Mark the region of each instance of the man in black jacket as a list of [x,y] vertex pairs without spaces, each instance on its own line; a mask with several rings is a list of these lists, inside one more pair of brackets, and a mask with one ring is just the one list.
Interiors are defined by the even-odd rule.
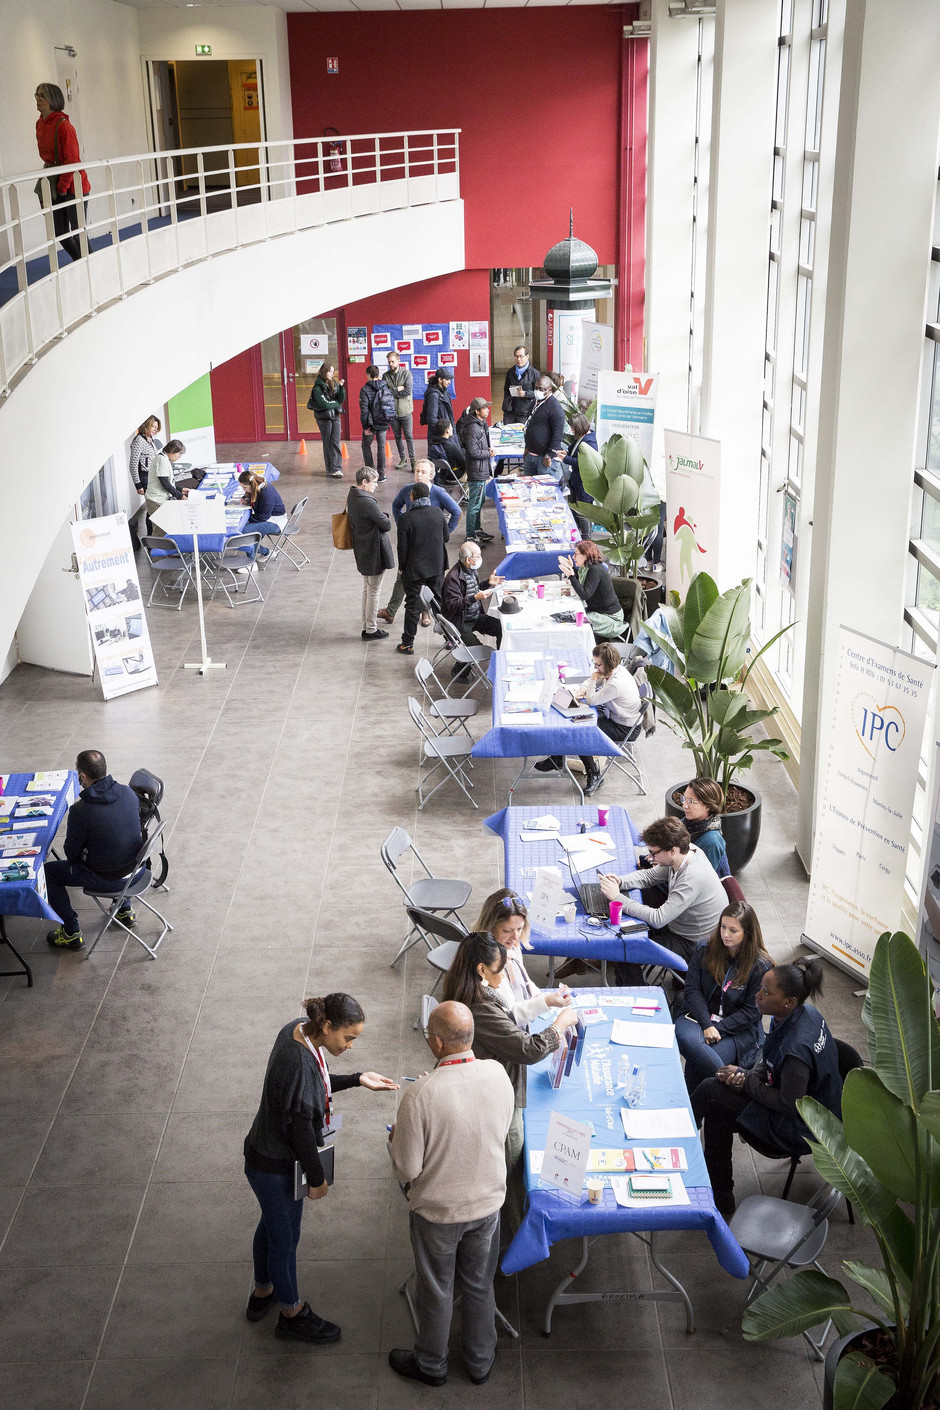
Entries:
[[430,487],[419,480],[412,488],[412,507],[398,522],[398,563],[405,591],[405,613],[402,639],[396,650],[401,654],[412,655],[421,608],[419,593],[422,586],[429,586],[438,596],[447,566],[446,544],[450,538],[444,511],[430,502]]
[[[397,469],[406,469],[409,462],[413,471],[416,463],[413,436],[413,376],[410,368],[401,365],[399,354],[392,350],[388,355],[388,367],[382,378],[389,388],[395,404],[395,412],[391,424],[400,458]],[[406,445],[408,457],[406,461]]]
[[523,344],[514,349],[514,365],[506,372],[502,410],[504,423],[517,423],[526,421],[536,406],[535,389],[540,376],[539,371],[530,365],[528,350]]
[[421,425],[428,427],[428,435],[432,429],[439,421],[446,421],[453,427],[455,423],[454,411],[449,386],[453,376],[449,368],[440,368],[429,378],[424,397],[420,421]]
[[376,615],[382,579],[386,570],[395,566],[390,539],[391,519],[375,501],[374,497],[379,475],[373,467],[363,466],[356,471],[356,486],[351,486],[347,498],[346,510],[353,539],[353,548],[357,569],[363,579],[362,600],[362,640],[377,641],[388,637],[388,632],[379,628]]
[[372,468],[372,443],[374,438],[377,460],[378,483],[385,482],[386,436],[395,414],[395,402],[388,384],[381,378],[378,366],[371,365],[366,368],[367,380],[360,390],[359,400],[362,429],[361,445],[365,466]]
[[523,463],[523,473],[527,475],[551,474],[556,480],[561,481],[563,470],[563,439],[565,428],[565,416],[561,404],[554,395],[554,385],[549,377],[544,374],[538,380],[535,394],[536,398],[535,408],[526,425],[524,438],[525,452]]
[[[47,934],[47,942],[54,947],[80,950],[84,943],[78,920],[67,888],[93,886],[103,891],[121,892],[143,842],[139,799],[130,787],[116,783],[108,773],[104,755],[96,750],[86,750],[77,755],[76,769],[82,790],[78,799],[69,810],[64,848],[65,860],[46,861],[44,868],[49,906],[61,917],[61,924]],[[125,903],[116,918],[129,927],[137,917],[131,907]]]

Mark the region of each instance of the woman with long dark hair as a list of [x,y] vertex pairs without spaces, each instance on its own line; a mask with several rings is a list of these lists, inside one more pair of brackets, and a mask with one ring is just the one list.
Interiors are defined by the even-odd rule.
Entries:
[[340,1123],[333,1113],[333,1094],[358,1085],[373,1091],[396,1090],[399,1084],[373,1071],[331,1076],[326,1058],[347,1053],[364,1030],[364,1013],[358,1002],[349,994],[338,992],[305,1000],[306,1020],[291,1021],[280,1030],[268,1061],[260,1107],[244,1143],[245,1174],[262,1210],[254,1236],[253,1251],[255,1285],[245,1313],[249,1321],[260,1321],[276,1301],[282,1306],[274,1334],[281,1339],[318,1343],[338,1340],[342,1329],[317,1315],[300,1297],[297,1286],[296,1254],[305,1199],[295,1199],[295,1166],[298,1162],[307,1180],[307,1200],[326,1198],[329,1187],[319,1152]]
[[675,1024],[677,1045],[685,1061],[685,1080],[690,1093],[729,1062],[748,1069],[758,1060],[763,1034],[755,997],[763,976],[773,963],[765,950],[758,916],[746,902],[733,902],[724,908],[715,931],[691,955]]
[[307,405],[313,411],[320,434],[326,472],[329,477],[342,479],[341,430],[341,415],[346,396],[344,379],[336,379],[336,367],[327,359],[320,365]]

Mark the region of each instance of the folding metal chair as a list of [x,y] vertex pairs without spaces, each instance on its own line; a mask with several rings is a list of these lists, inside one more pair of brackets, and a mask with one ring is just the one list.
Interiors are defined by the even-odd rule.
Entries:
[[642,700],[641,705],[641,716],[633,730],[620,745],[620,755],[611,756],[602,767],[602,777],[606,777],[611,768],[615,768],[629,778],[643,797],[648,794],[648,781],[637,746],[645,727],[647,712],[651,707],[651,701]]
[[[828,1236],[828,1219],[843,1195],[831,1186],[823,1186],[806,1206],[769,1196],[750,1196],[740,1204],[730,1222],[730,1230],[749,1259],[752,1283],[745,1302],[748,1306],[786,1268],[797,1270],[813,1267],[825,1275],[826,1271],[818,1261]],[[832,1324],[827,1321],[818,1340],[814,1340],[808,1330],[802,1333],[815,1359],[824,1361],[823,1345]]]
[[422,996],[420,1018],[420,1026],[426,1038],[427,1034],[428,1022],[431,1014],[438,1005],[438,1001],[428,994]]
[[[293,506],[280,533],[272,545],[270,554],[259,560],[259,566],[264,568],[273,564],[278,557],[283,556],[298,570],[310,562],[308,556],[294,540],[299,530],[299,522],[309,497],[305,497]],[[299,563],[294,557],[294,552],[300,557]]]
[[[457,913],[468,902],[472,889],[471,884],[459,879],[434,877],[406,830],[399,827],[392,830],[380,849],[382,861],[403,894],[405,907],[417,907],[426,912],[453,917],[455,924],[463,928]],[[401,859],[410,850],[426,874],[406,886],[402,880],[398,868]],[[392,966],[415,944],[423,940],[430,949],[432,943],[412,924],[393,962]]]
[[[454,779],[474,808],[478,807],[469,791],[473,786],[464,769],[470,765],[470,744],[450,736],[436,735],[423,715],[418,702],[414,697],[409,697],[408,703],[411,716],[423,737],[423,754],[426,761],[435,760],[432,768],[420,779],[416,789],[419,799],[419,812],[449,778]],[[426,795],[423,791],[425,786],[442,765],[445,771],[444,775]]]
[[[161,823],[159,806],[164,794],[164,784],[162,780],[147,769],[142,768],[134,771],[127,784],[138,795],[143,836],[149,837],[152,828]],[[159,874],[155,873],[151,857],[151,871],[154,876],[152,883],[153,888],[167,892],[166,878],[170,869],[163,839],[161,839],[160,852],[160,867]]]
[[[87,959],[103,935],[112,924],[117,925],[140,944],[152,958],[156,958],[156,952],[163,938],[173,927],[158,910],[146,900],[145,893],[153,887],[152,873],[147,865],[161,840],[165,822],[160,822],[141,847],[131,872],[125,880],[123,888],[120,892],[99,892],[93,887],[84,887],[82,893],[92,898],[105,916],[94,940],[85,953]],[[133,928],[118,918],[117,912],[132,900],[136,900],[158,918],[163,928],[156,942],[151,946],[135,932]]]
[[[468,738],[472,738],[466,724],[467,719],[472,718],[478,713],[479,705],[477,701],[463,699],[455,700],[448,697],[429,660],[421,657],[415,665],[415,675],[427,699],[430,716],[443,722],[445,735],[452,735],[461,729]],[[428,683],[432,679],[443,692],[443,698],[436,699],[432,696]]]
[[462,699],[478,684],[482,684],[489,691],[492,687],[487,672],[492,653],[491,648],[482,645],[466,646],[456,627],[444,615],[439,615],[438,620],[445,642],[434,658],[435,666],[442,653],[449,653],[454,663],[469,667],[468,683],[461,693]]
[[[150,594],[145,606],[180,610],[189,587],[196,589],[189,562],[180,552],[174,540],[166,536],[146,535],[139,539],[147,554],[148,562],[154,576]],[[175,604],[170,601],[153,601],[158,585],[164,597],[169,598],[172,592],[179,592],[179,598]]]
[[[230,536],[221,552],[211,556],[209,567],[213,581],[212,591],[214,595],[216,586],[220,587],[230,607],[264,601],[256,575],[250,570],[262,561],[257,558],[257,551],[261,536],[258,532]],[[249,593],[252,585],[255,589],[255,594]],[[233,600],[232,592],[238,596],[238,600]],[[231,585],[232,593],[228,592]]]
[[[425,959],[438,973],[429,995],[424,996],[425,1000],[433,996],[444,974],[449,970],[462,940],[467,933],[463,926],[416,907],[406,907],[408,917],[430,947]],[[426,1025],[423,999],[421,1013],[413,1026],[415,1030]],[[440,942],[432,945],[432,940]]]

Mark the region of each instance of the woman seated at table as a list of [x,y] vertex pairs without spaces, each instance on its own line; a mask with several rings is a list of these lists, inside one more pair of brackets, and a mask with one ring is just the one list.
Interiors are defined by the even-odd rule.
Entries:
[[530,930],[526,905],[511,888],[502,888],[487,897],[483,904],[476,926],[477,931],[490,933],[506,949],[507,961],[501,977],[500,992],[509,1002],[513,1016],[520,1026],[526,1026],[531,1020],[552,1008],[563,1009],[570,1003],[570,993],[564,988],[553,991],[541,991],[529,977],[524,967],[522,951],[528,948]]
[[593,542],[584,538],[573,547],[573,560],[567,556],[560,557],[558,561],[560,571],[567,579],[572,590],[582,601],[596,639],[602,640],[622,637],[626,629],[623,611],[604,563],[600,548]]
[[503,975],[507,962],[507,950],[490,932],[477,931],[464,938],[444,981],[442,999],[464,1003],[472,1010],[474,1021],[473,1053],[476,1058],[496,1060],[503,1065],[513,1084],[515,1095],[515,1113],[506,1141],[506,1158],[510,1184],[507,1188],[507,1203],[511,1203],[510,1221],[515,1224],[521,1219],[522,1201],[519,1177],[514,1175],[523,1149],[523,1113],[526,1103],[526,1077],[528,1065],[538,1063],[558,1048],[563,1031],[578,1022],[575,1008],[563,1008],[550,1025],[536,1033],[528,1033],[515,1019]]
[[[287,511],[279,493],[273,484],[266,481],[264,471],[253,471],[245,470],[238,476],[238,483],[244,487],[245,500],[251,507],[251,512],[244,532],[275,536],[281,533]],[[262,556],[269,555],[270,548],[259,546],[258,553]]]
[[704,1081],[730,1062],[749,1069],[759,1058],[764,1035],[756,1002],[756,992],[772,962],[764,947],[760,925],[754,910],[745,902],[732,902],[722,911],[716,931],[692,953],[679,1000],[675,1026],[677,1045],[685,1061],[685,1081],[690,1094]]
[[[643,714],[638,687],[634,678],[623,664],[620,652],[613,643],[603,642],[593,648],[593,671],[584,688],[583,700],[597,709],[597,725],[601,732],[620,745],[633,734]],[[584,793],[590,797],[601,786],[602,778],[596,758],[592,756],[580,756],[587,776]],[[536,770],[543,773],[562,770],[563,756],[551,756],[535,765]]]
[[775,965],[765,972],[755,1000],[760,1015],[771,1017],[771,1028],[765,1039],[762,1061],[750,1070],[728,1063],[698,1086],[692,1096],[693,1115],[703,1130],[704,1153],[717,1209],[727,1220],[735,1210],[732,1153],[733,1139],[736,1132],[785,1157],[809,1153],[805,1137],[810,1134],[797,1109],[797,1102],[807,1094],[840,1118],[842,1086],[836,1042],[818,1010],[808,1001],[822,991],[822,961],[809,957],[792,964]]
[[715,780],[699,776],[688,783],[683,794],[682,803],[685,824],[693,843],[705,854],[719,877],[731,875],[722,828],[721,817],[725,804],[725,792]]

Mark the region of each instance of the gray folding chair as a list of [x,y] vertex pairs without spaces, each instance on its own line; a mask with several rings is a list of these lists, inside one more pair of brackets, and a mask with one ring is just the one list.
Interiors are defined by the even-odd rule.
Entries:
[[[419,799],[420,812],[448,778],[452,778],[462,790],[474,808],[478,807],[469,791],[473,786],[465,770],[471,764],[470,753],[472,744],[446,735],[436,735],[423,715],[418,702],[413,696],[408,698],[409,711],[423,738],[423,753],[425,761],[434,761],[433,766],[419,781],[416,789]],[[428,794],[424,792],[425,786],[442,766],[445,772]]]
[[[166,823],[161,821],[142,845],[131,872],[125,880],[123,888],[120,892],[101,892],[92,887],[84,887],[82,893],[92,898],[103,913],[104,918],[97,934],[84,955],[88,958],[103,935],[112,924],[117,925],[140,944],[152,958],[156,958],[156,952],[163,938],[173,927],[147,899],[145,893],[153,887],[153,876],[148,864],[160,843]],[[159,937],[151,946],[117,915],[122,906],[129,904],[132,900],[136,900],[158,918],[163,928]]]
[[652,709],[652,701],[642,699],[640,718],[630,735],[620,745],[620,754],[609,758],[603,762],[601,770],[604,779],[612,767],[626,775],[637,788],[640,794],[645,797],[648,793],[648,781],[637,747],[645,728],[648,711]]
[[[180,610],[189,587],[196,589],[188,559],[180,553],[174,540],[168,536],[146,535],[139,539],[146,552],[153,579],[151,590],[146,606]],[[154,601],[154,595],[159,585],[163,597],[169,599],[174,592],[179,594],[177,601]]]
[[[309,564],[310,560],[295,539],[298,532],[300,519],[308,501],[307,496],[293,506],[278,537],[273,541],[270,554],[259,560],[259,566],[265,568],[272,565],[277,558],[284,556],[298,571],[303,566]],[[294,556],[295,552],[299,556],[300,562]]]
[[[466,724],[467,720],[478,714],[479,706],[478,701],[463,699],[456,700],[449,698],[434,670],[431,662],[422,656],[415,665],[415,675],[427,699],[429,712],[432,718],[440,720],[444,727],[444,735],[454,735],[461,729],[468,738],[472,738]],[[433,681],[443,692],[442,698],[436,699],[431,693],[428,682]]]
[[[383,862],[396,884],[403,893],[405,907],[417,907],[424,911],[452,917],[456,925],[463,928],[457,913],[468,902],[472,889],[471,884],[459,879],[435,877],[405,830],[399,827],[392,830],[380,849]],[[406,887],[398,869],[401,860],[410,850],[425,873]],[[409,948],[422,940],[431,949],[431,942],[412,924],[393,962],[393,966]]]
[[[433,996],[444,974],[449,970],[462,940],[467,932],[463,927],[419,908],[406,906],[409,919],[430,947],[433,941],[440,942],[433,945],[425,957],[427,961],[438,973],[429,994]],[[422,1014],[414,1025],[415,1030],[425,1021]]]
[[[823,1186],[807,1205],[767,1196],[749,1196],[739,1205],[730,1222],[730,1230],[749,1259],[752,1283],[747,1298],[747,1306],[786,1268],[797,1270],[813,1267],[825,1275],[825,1270],[818,1261],[828,1236],[828,1219],[843,1196],[831,1186]],[[802,1333],[815,1359],[824,1360],[822,1348],[832,1323],[827,1321],[819,1339],[815,1341],[807,1330]]]
[[492,687],[486,671],[493,653],[491,648],[482,645],[468,646],[464,643],[456,627],[444,615],[439,615],[438,620],[445,642],[434,658],[434,665],[443,652],[449,653],[455,664],[464,665],[469,668],[467,685],[461,693],[461,699],[479,683],[489,691]]
[[[262,536],[257,532],[229,536],[222,552],[212,555],[208,566],[212,576],[212,593],[218,586],[222,591],[230,607],[264,601],[256,575],[250,570],[263,560],[257,559],[257,550]],[[254,594],[249,590],[254,586]]]

